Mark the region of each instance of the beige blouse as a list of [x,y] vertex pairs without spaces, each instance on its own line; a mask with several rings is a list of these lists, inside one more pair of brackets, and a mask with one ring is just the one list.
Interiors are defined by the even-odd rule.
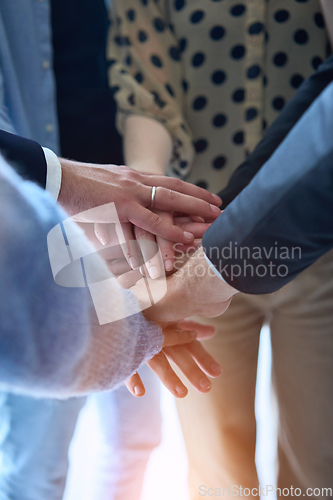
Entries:
[[123,132],[124,119],[129,114],[139,114],[153,118],[164,124],[172,137],[174,146],[169,174],[178,176],[216,192],[224,187],[233,171],[253,149],[263,135],[263,130],[271,124],[305,78],[312,73],[325,58],[328,44],[323,18],[318,0],[113,0],[113,23],[109,41],[108,54],[111,60],[110,79],[119,108],[118,127]]

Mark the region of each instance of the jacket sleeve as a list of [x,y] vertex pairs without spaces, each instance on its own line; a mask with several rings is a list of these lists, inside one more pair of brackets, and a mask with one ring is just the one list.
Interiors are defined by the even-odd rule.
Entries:
[[109,76],[111,85],[115,91],[115,97],[118,107],[117,125],[122,134],[124,130],[124,121],[129,114],[138,114],[155,119],[166,127],[173,141],[173,155],[171,167],[181,175],[187,175],[190,169],[194,153],[190,129],[183,116],[185,88],[184,90],[181,48],[169,22],[166,10],[155,2],[139,2],[135,0],[114,0],[112,4],[111,14],[113,22],[108,44],[108,56],[111,64]]
[[[57,225],[68,217],[56,204],[50,196],[33,183],[24,181],[11,170],[0,157],[0,315],[1,319],[0,336],[0,389],[39,397],[57,397],[62,398],[97,391],[113,389],[139,368],[142,363],[160,351],[163,339],[162,332],[158,326],[145,320],[132,293],[122,289],[112,276],[103,260],[96,253],[94,261],[97,275],[103,274],[108,281],[108,296],[105,307],[116,312],[115,321],[100,325],[87,287],[76,284],[72,286],[58,286],[52,276],[47,245],[47,234]],[[75,224],[71,223],[74,236],[88,254],[95,251]]]
[[18,136],[18,135],[9,133],[3,130],[0,130],[0,152],[2,155],[24,179],[34,181],[45,190],[47,173],[47,165],[44,153],[42,147],[35,141]]
[[288,103],[279,116],[267,131],[264,137],[258,144],[253,152],[238,168],[231,177],[227,186],[217,194],[223,199],[222,209],[226,208],[231,201],[246,187],[284,139],[291,129],[303,114],[322,91],[333,79],[333,56],[330,56],[324,63],[320,65],[317,71],[306,80],[303,83],[295,95]]
[[235,199],[205,233],[203,243],[208,257],[227,282],[239,291],[255,294],[269,293],[277,290],[294,278],[333,246],[333,225],[332,221],[333,203],[333,82],[320,95],[297,123],[271,157],[250,183]]

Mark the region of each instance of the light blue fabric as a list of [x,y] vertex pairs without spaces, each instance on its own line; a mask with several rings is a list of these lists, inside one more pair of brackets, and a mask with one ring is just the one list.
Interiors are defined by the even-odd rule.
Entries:
[[[59,141],[55,99],[55,81],[52,69],[52,55],[49,0],[1,0],[0,13],[0,128],[35,140],[59,155]],[[85,398],[80,398],[70,401],[36,400],[0,392],[0,500],[62,500],[67,471],[67,454],[76,420]],[[159,432],[144,442],[148,430],[152,431],[151,422],[159,422],[158,404],[158,387],[155,388],[155,407],[147,397],[141,403],[142,411],[136,421],[137,429],[141,429],[141,444],[146,456],[146,460],[159,439]],[[113,476],[120,492],[123,478],[117,477],[116,469]],[[128,413],[135,413],[136,398],[129,400],[134,406]],[[137,481],[138,477],[127,476],[126,482]],[[113,498],[119,498],[116,487]],[[121,393],[128,400],[126,392],[121,389]],[[144,473],[141,466],[139,473],[139,478]],[[153,374],[147,374],[147,378],[153,378]],[[130,464],[123,462],[124,469]],[[154,429],[159,427],[158,423],[153,425]],[[6,464],[6,468],[1,468],[1,464]],[[127,428],[123,427],[124,434]]]
[[85,398],[73,398],[67,401],[51,400],[36,400],[32,398],[6,393],[0,393],[0,445],[1,449],[0,460],[1,465],[0,486],[0,500],[61,500],[64,491],[68,467],[67,450],[73,434],[79,412],[85,402]]
[[1,0],[0,13],[0,128],[37,141],[44,147],[48,147],[58,154],[59,150],[58,129],[56,116],[55,83],[52,67],[52,54],[50,20],[50,6],[48,1],[28,0]]
[[[46,238],[48,232],[67,216],[48,194],[32,183],[23,181],[0,159],[0,386],[21,393],[38,395],[50,393],[63,398],[69,394],[86,393],[92,390],[107,390],[117,386],[160,350],[163,339],[160,327],[147,321],[141,313],[132,315],[114,323],[102,325],[90,320],[94,315],[93,306],[88,289],[61,287],[54,282],[48,257]],[[84,398],[77,398],[66,401],[34,399],[2,392],[0,396],[0,500],[60,500],[63,495],[67,471],[67,453],[79,411],[84,403]],[[116,293],[124,293],[126,305],[134,299],[130,291],[121,291],[120,286]]]

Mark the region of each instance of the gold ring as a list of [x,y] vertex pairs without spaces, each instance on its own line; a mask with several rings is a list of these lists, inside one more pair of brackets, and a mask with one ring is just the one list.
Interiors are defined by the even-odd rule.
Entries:
[[150,209],[152,210],[154,206],[155,202],[155,200],[157,188],[158,187],[154,186],[152,188],[151,196],[151,200]]

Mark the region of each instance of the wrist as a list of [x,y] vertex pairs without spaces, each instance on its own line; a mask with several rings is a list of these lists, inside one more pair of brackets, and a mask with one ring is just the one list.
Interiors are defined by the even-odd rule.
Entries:
[[135,170],[143,173],[147,173],[157,175],[165,175],[165,170],[163,165],[159,162],[152,159],[143,159],[139,160],[133,161],[127,164],[127,165]]
[[73,211],[75,204],[75,199],[76,195],[79,191],[79,182],[78,169],[83,167],[83,164],[63,158],[59,158],[62,173],[60,189],[58,197],[58,202],[71,216],[74,212]]

